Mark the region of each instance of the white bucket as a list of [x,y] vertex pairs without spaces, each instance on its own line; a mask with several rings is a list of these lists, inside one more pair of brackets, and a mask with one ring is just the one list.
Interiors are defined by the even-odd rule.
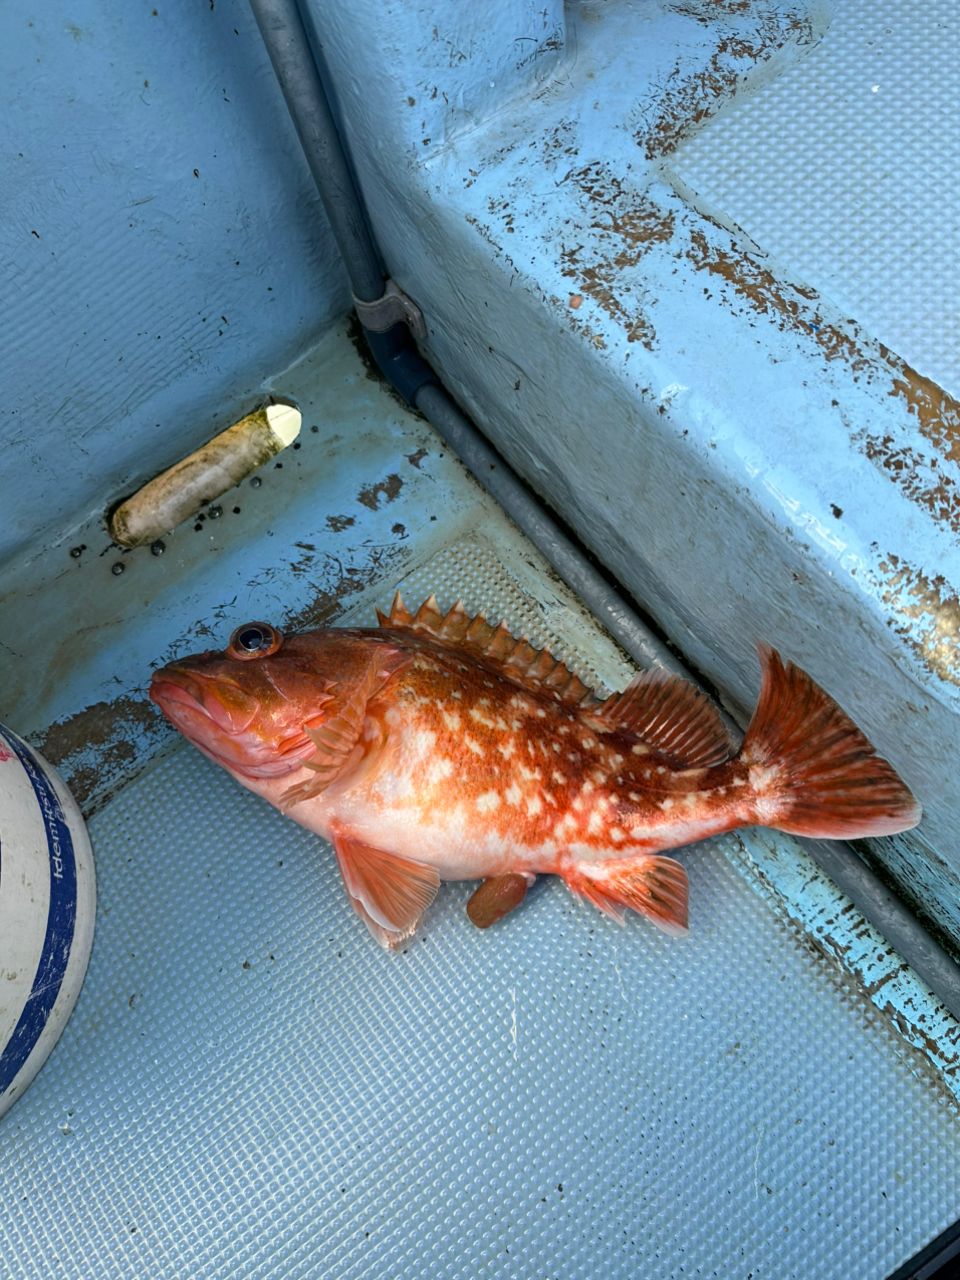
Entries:
[[94,864],[84,821],[74,800],[53,768],[12,732],[0,725],[0,1116],[20,1097],[54,1046],[76,1002],[86,969],[93,937],[96,898]]

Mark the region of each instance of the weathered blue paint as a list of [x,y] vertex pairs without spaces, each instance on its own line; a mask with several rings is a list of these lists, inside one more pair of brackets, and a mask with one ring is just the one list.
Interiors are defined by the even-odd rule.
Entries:
[[[755,642],[774,642],[837,694],[916,788],[927,813],[919,833],[875,852],[923,909],[960,940],[960,778],[955,767],[960,685],[959,406],[808,288],[779,278],[754,245],[697,210],[695,195],[667,177],[668,158],[692,122],[702,122],[726,100],[803,56],[827,26],[827,6],[759,0],[736,6],[657,3],[568,7],[564,51],[544,83],[507,84],[497,111],[467,126],[449,110],[442,144],[413,163],[410,120],[375,85],[358,78],[340,17],[314,4],[345,119],[380,108],[377,136],[355,129],[354,156],[388,266],[428,316],[430,353],[446,382],[518,469],[549,499],[699,668],[742,710],[755,696]],[[453,21],[442,4],[416,5],[422,51]],[[433,103],[450,97],[446,69],[435,64],[424,92]],[[474,57],[479,72],[506,37],[498,27]],[[462,61],[450,75],[455,97],[468,73]],[[401,23],[408,6],[393,4],[384,21]]]
[[4,340],[0,347],[0,381],[5,389],[0,417],[4,483],[0,562],[20,548],[43,545],[94,509],[102,509],[252,407],[263,379],[301,352],[347,303],[344,281],[312,181],[276,94],[271,70],[245,0],[157,0],[157,4],[80,0],[73,4],[21,3],[5,6],[0,19],[0,113],[8,126],[3,134],[0,215]]
[[[423,425],[367,380],[341,333],[271,384],[304,409],[302,446],[164,540],[163,554],[117,553],[94,518],[42,552],[9,558],[0,580],[0,714],[35,736],[99,815],[108,864],[107,928],[88,1013],[73,1019],[64,1068],[33,1091],[23,1128],[3,1132],[21,1163],[90,1198],[83,1224],[99,1255],[139,1271],[210,1266],[249,1238],[250,1206],[265,1208],[257,1220],[311,1224],[308,1241],[281,1233],[256,1236],[264,1271],[289,1268],[293,1240],[307,1266],[318,1238],[300,1197],[322,1205],[344,1272],[395,1256],[398,1241],[422,1271],[423,1241],[410,1232],[429,1202],[437,1161],[414,1173],[414,1202],[368,1254],[359,1236],[383,1203],[383,1166],[352,1140],[371,1118],[408,1176],[410,1152],[396,1148],[397,1099],[412,1144],[453,1117],[452,1165],[462,1157],[462,1080],[484,1103],[468,1114],[490,1137],[503,1096],[514,1099],[517,1133],[532,1120],[538,1178],[557,1163],[539,1128],[544,1063],[576,1065],[567,1116],[600,1103],[603,1123],[577,1131],[562,1175],[593,1165],[599,1144],[599,1200],[564,1215],[562,1245],[595,1260],[595,1241],[571,1237],[609,1193],[610,1156],[626,1129],[649,1160],[651,1131],[663,1144],[648,1169],[631,1157],[608,1209],[639,1206],[650,1249],[645,1270],[657,1269],[663,1206],[691,1179],[706,1206],[717,1206],[713,1158],[719,1119],[734,1117],[729,1143],[742,1213],[715,1214],[726,1238],[774,1255],[810,1198],[782,1196],[780,1153],[802,1150],[825,1205],[838,1174],[883,1217],[884,1247],[873,1254],[877,1270],[895,1262],[889,1194],[933,1235],[952,1208],[951,1134],[945,1108],[932,1112],[920,1096],[907,1124],[896,1107],[924,1060],[937,1066],[938,1102],[956,1095],[957,1029],[790,840],[692,852],[697,935],[706,964],[640,932],[624,934],[542,893],[532,909],[489,940],[469,936],[479,962],[460,970],[459,903],[449,891],[436,917],[450,932],[439,966],[367,970],[330,865],[264,808],[232,810],[224,778],[176,764],[108,806],[105,800],[172,741],[143,696],[151,667],[181,652],[223,642],[237,621],[263,615],[290,626],[337,617],[352,606],[382,601],[400,577],[429,590],[439,549],[452,590],[521,583],[534,628],[554,618],[588,670],[628,673],[498,511]],[[851,336],[810,292],[795,290],[753,264],[733,235],[706,221],[657,167],[693,116],[709,111],[766,57],[766,74],[815,37],[822,15],[808,7],[678,0],[673,4],[312,5],[325,25],[341,106],[391,270],[426,309],[431,349],[451,383],[508,454],[659,616],[672,636],[743,707],[751,701],[756,636],[775,640],[804,662],[854,711],[917,785],[943,858],[954,783],[904,702],[930,707],[924,724],[936,750],[952,742],[943,517],[911,493],[874,445],[899,440],[906,451],[931,427],[918,388],[864,334]],[[49,470],[71,496],[64,514],[171,460],[205,434],[195,413],[170,417],[183,425],[145,445],[136,397],[96,432],[96,466],[77,481],[70,444],[44,425]],[[139,371],[148,398],[167,380],[163,403],[217,405],[210,426],[234,417],[237,387],[257,389],[293,348],[269,317],[252,317],[246,350],[258,376],[234,382],[211,356],[185,371]],[[530,1160],[522,1147],[486,1142],[483,1179],[501,1199],[465,1236],[482,1269],[508,1203],[521,1239],[534,1251],[540,1211],[529,1199]],[[851,1099],[834,1131],[817,1131],[824,1064],[817,1010],[848,1024],[830,1079]],[[103,1162],[104,1147],[116,1145],[116,1096],[104,1107],[101,1068],[139,1117],[137,1145],[150,1177],[128,1182],[124,1161]],[[748,893],[725,858],[755,885],[759,867],[804,942],[842,960],[845,985],[823,964],[802,963],[790,934]],[[355,1050],[357,1025],[392,1051],[363,1057],[361,1094],[323,1088],[346,1060],[336,1032]],[[19,1195],[1,1232],[28,1258],[47,1200],[22,1207]],[[261,63],[252,100],[293,157],[293,133]],[[278,957],[297,960],[258,1007],[237,984]],[[52,1125],[80,1097],[88,1129],[73,1146],[44,1145]],[[823,1274],[849,1274],[850,1219],[842,1205],[830,1225],[833,1255]],[[185,1180],[228,1152],[216,1193],[198,1198]],[[263,1029],[279,1009],[277,1079],[264,1084]],[[339,1161],[370,1197],[342,1215]],[[885,1169],[860,1176],[879,1116]],[[461,1265],[462,1233],[430,1254],[439,1267]],[[281,895],[278,844],[296,862],[296,890]],[[489,1076],[476,1071],[475,1043],[504,1058]],[[794,1057],[782,1053],[801,1002],[806,1010]],[[920,845],[903,842],[898,874],[908,881]],[[763,1005],[765,1033],[758,1045],[740,1034]],[[282,262],[293,299],[303,243]],[[808,1231],[793,1233],[797,1267],[809,1266]],[[200,973],[196,1005],[168,999]],[[583,1092],[583,1040],[600,1087]],[[95,367],[100,326],[77,345]],[[450,1003],[437,1004],[438,976],[455,974]],[[115,1226],[135,1199],[143,1230]],[[732,1034],[705,1054],[704,1025]],[[949,871],[930,862],[930,904]],[[259,221],[260,263],[277,258]],[[424,1070],[443,1070],[438,1092],[424,1091]],[[477,1200],[472,1170],[454,1204]],[[827,458],[838,472],[838,493],[823,485]],[[685,1151],[676,1145],[677,1125],[693,1119]],[[512,1191],[495,1163],[521,1170]],[[671,1236],[671,1267],[690,1236]],[[524,1059],[537,1042],[551,1049],[545,1060]],[[647,994],[655,989],[665,1009],[651,1017]],[[170,188],[169,209],[179,213],[183,188]],[[187,271],[178,278],[182,298],[194,297]],[[115,292],[98,298],[101,326]],[[223,792],[222,822],[206,809]]]

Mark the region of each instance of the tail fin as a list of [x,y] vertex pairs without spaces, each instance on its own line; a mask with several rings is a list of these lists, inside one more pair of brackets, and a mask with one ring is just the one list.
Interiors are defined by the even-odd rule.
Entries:
[[917,825],[922,809],[895,771],[845,713],[802,669],[783,661],[774,649],[760,648],[763,679],[759,701],[738,758],[748,769],[754,796],[756,822],[802,836],[826,838],[858,838],[894,834]]

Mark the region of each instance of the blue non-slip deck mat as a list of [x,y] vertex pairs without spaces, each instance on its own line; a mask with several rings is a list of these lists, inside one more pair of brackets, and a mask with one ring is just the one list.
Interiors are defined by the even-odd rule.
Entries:
[[[466,885],[446,885],[415,940],[398,956],[382,953],[350,910],[326,846],[241,789],[185,745],[124,789],[92,822],[100,884],[100,918],[91,969],[75,1015],[50,1063],[1,1127],[0,1275],[15,1277],[463,1277],[682,1277],[879,1280],[951,1221],[960,1202],[960,1125],[944,1087],[841,971],[808,946],[743,879],[731,836],[683,854],[691,875],[691,936],[672,940],[636,919],[623,931],[551,880],[540,884],[519,912],[483,934],[465,920]],[[516,539],[517,575],[483,537],[467,537],[419,569],[404,590],[411,602],[432,586],[445,604],[452,592],[584,657],[583,672],[611,683],[623,681],[622,659],[577,609],[537,602],[528,546]]]

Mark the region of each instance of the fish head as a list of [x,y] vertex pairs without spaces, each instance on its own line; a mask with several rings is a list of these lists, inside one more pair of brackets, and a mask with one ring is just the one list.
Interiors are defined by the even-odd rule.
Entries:
[[208,651],[181,658],[153,672],[148,695],[183,736],[214,761],[241,778],[258,779],[278,777],[295,770],[317,750],[311,737],[347,703],[370,666],[369,642],[343,629],[329,628],[286,637],[269,623],[251,622],[237,628],[223,651]]

